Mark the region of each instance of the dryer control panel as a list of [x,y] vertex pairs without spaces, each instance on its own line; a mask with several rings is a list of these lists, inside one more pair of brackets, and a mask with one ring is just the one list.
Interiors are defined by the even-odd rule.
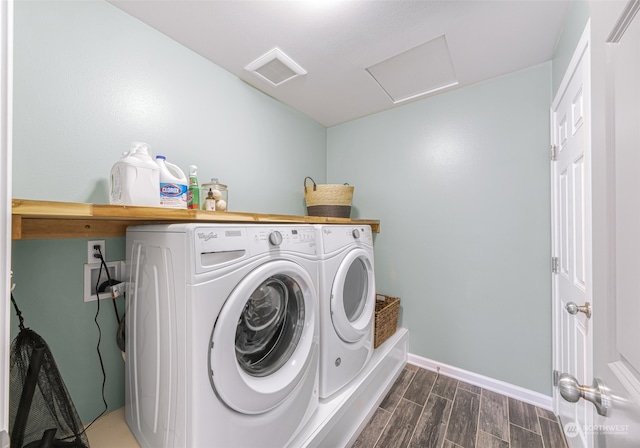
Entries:
[[330,254],[345,247],[358,246],[373,247],[373,238],[370,226],[319,225],[315,227],[318,229],[318,234],[319,253],[324,254]]

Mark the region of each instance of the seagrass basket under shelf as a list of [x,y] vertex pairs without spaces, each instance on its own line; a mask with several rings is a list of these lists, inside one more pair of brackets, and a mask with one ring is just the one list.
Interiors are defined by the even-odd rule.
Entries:
[[388,296],[381,294],[376,294],[374,341],[374,348],[379,347],[382,343],[396,332],[400,305],[400,298]]

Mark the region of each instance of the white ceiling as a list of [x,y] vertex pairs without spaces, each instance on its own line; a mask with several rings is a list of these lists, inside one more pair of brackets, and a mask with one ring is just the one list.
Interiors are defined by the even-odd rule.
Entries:
[[[326,126],[331,126],[397,106],[367,71],[369,67],[441,36],[445,35],[458,85],[435,93],[462,87],[548,61],[552,58],[569,0],[308,0],[108,0],[114,5],[239,77],[246,82]],[[243,68],[276,46],[307,71],[306,75],[296,77],[276,87]]]

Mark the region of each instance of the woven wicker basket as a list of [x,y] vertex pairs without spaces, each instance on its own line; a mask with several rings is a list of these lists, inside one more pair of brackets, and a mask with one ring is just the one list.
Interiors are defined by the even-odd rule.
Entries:
[[[324,184],[316,184],[314,180],[310,177],[306,177],[304,181],[304,190],[307,207],[308,216],[340,217],[349,218],[350,216],[352,199],[353,197],[354,187],[347,184],[342,185]],[[307,180],[311,180],[313,186],[307,186]]]
[[376,295],[375,318],[375,327],[374,348],[379,347],[382,343],[396,332],[400,305],[400,298],[378,294]]

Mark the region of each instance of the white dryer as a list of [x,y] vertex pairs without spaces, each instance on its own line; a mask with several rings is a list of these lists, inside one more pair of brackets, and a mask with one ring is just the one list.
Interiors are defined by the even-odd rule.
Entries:
[[127,257],[130,275],[130,286],[127,296],[126,386],[126,421],[142,447],[220,447],[225,448],[254,447],[285,447],[311,417],[318,405],[318,366],[317,261],[314,228],[309,226],[174,224],[132,227],[127,230]]
[[328,398],[344,387],[363,369],[373,352],[373,340],[375,304],[374,254],[372,232],[370,226],[339,225],[315,225],[318,248],[319,269],[320,353],[320,399]]

